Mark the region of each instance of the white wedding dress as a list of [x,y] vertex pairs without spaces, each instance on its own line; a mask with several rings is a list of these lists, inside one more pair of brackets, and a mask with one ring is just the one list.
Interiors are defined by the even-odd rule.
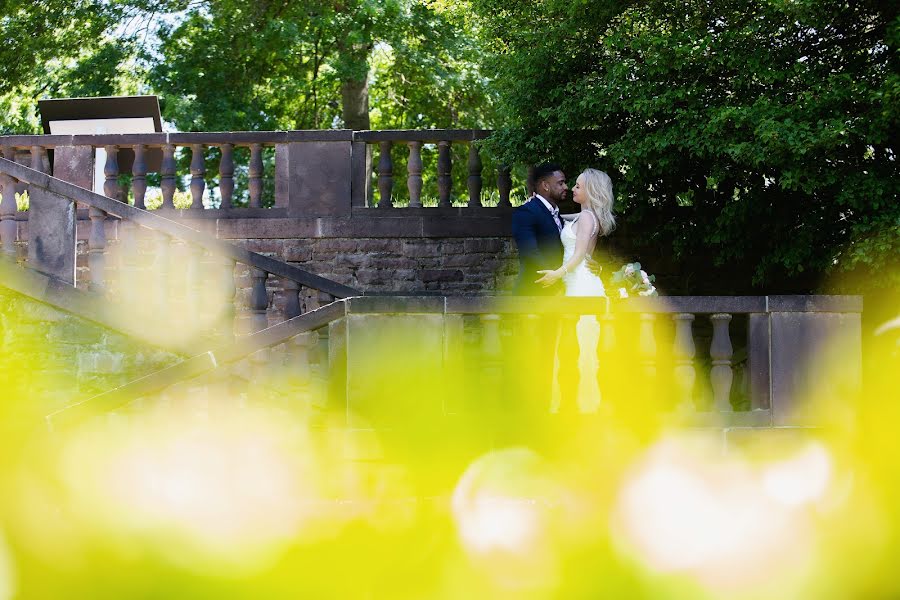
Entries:
[[[600,392],[598,384],[598,370],[597,349],[600,333],[600,325],[595,315],[584,315],[579,318],[576,327],[576,335],[578,347],[578,367],[580,375],[577,396],[577,404],[580,412],[595,412],[600,405]],[[606,297],[605,288],[600,278],[590,270],[585,259],[563,277],[566,296],[579,296]],[[564,251],[563,264],[567,263],[574,254],[576,245],[576,221],[566,221],[560,235]],[[554,411],[559,405],[559,390],[554,393]],[[594,234],[599,227],[595,218],[594,223]],[[598,303],[606,301],[598,299]]]

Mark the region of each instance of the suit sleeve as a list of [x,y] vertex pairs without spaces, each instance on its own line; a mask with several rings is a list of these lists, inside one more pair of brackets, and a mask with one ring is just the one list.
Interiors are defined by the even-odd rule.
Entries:
[[512,232],[520,257],[527,258],[533,260],[540,254],[537,239],[534,215],[524,210],[515,210],[512,215]]

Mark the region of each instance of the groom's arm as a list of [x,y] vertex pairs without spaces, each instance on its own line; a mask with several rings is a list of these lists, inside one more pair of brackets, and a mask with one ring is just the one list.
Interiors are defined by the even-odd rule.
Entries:
[[512,232],[523,268],[536,272],[544,262],[544,257],[537,239],[537,221],[532,213],[522,210],[515,210],[512,216]]
[[536,225],[534,217],[530,213],[523,210],[515,210],[512,215],[512,233],[519,255],[524,259],[528,259],[533,260],[537,259],[540,253],[537,238]]

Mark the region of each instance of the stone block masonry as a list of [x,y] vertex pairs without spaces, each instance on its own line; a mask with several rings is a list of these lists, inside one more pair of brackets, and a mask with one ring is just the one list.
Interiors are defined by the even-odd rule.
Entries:
[[165,367],[179,359],[177,355],[130,339],[126,336],[24,296],[0,286],[0,397],[6,401],[18,400],[24,411],[23,418],[35,419],[75,401],[84,399]]

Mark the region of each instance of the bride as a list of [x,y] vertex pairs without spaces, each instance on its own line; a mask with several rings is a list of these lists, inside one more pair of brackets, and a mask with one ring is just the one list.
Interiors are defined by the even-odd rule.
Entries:
[[[564,225],[560,235],[564,250],[563,263],[558,269],[537,271],[543,276],[535,282],[547,288],[562,279],[566,296],[606,296],[604,286],[598,275],[592,271],[588,263],[599,237],[609,235],[615,226],[615,219],[612,212],[613,198],[611,178],[604,172],[589,168],[580,174],[572,191],[574,201],[581,206],[581,211],[573,216],[566,215]],[[579,371],[581,375],[578,390],[578,406],[583,411],[594,411],[599,403],[599,391],[597,383],[597,343],[599,339],[599,323],[594,315],[585,315],[580,318],[576,327],[576,332],[579,351]]]

